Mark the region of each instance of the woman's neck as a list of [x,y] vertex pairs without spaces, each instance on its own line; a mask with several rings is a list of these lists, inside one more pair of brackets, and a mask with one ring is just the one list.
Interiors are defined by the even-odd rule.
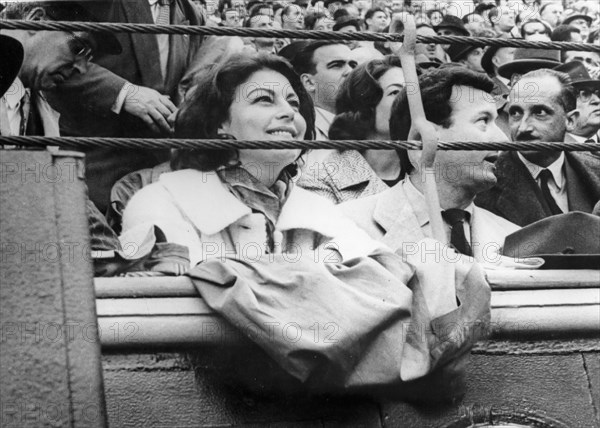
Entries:
[[396,151],[392,149],[388,150],[378,150],[368,149],[362,153],[363,156],[379,178],[383,180],[395,180],[399,175],[401,170],[399,157]]

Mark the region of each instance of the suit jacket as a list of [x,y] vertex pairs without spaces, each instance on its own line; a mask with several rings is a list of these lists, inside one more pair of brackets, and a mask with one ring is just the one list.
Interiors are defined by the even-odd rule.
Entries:
[[[491,189],[478,195],[475,201],[476,204],[520,226],[524,226],[552,215],[542,195],[539,187],[524,164],[520,161],[515,151],[501,153],[496,163],[496,170],[497,184]],[[591,213],[594,205],[600,198],[600,159],[592,154],[584,152],[565,152],[565,170],[569,211],[580,211]]]
[[324,161],[311,164],[307,164],[297,185],[319,194],[336,203],[347,201],[382,192],[389,188],[376,174],[361,154],[355,150],[331,151],[331,153]]
[[[123,111],[118,115],[110,110],[126,82],[151,88],[169,96],[176,105],[183,99],[178,84],[192,64],[201,61],[205,52],[201,49],[202,37],[185,35],[170,35],[168,66],[165,80],[162,76],[158,44],[154,34],[139,34],[115,33],[122,47],[121,55],[106,55],[95,59],[84,75],[77,75],[68,81],[50,98],[50,102],[61,114],[61,131],[62,135],[121,137],[155,137],[141,120]],[[93,149],[86,151],[86,177],[91,199],[102,212],[106,212],[109,205],[110,188],[117,180],[130,172],[153,166],[168,159],[168,150],[131,150]],[[83,4],[99,22],[154,23],[148,0],[92,0]],[[190,25],[204,25],[204,20],[189,0],[172,0],[171,9],[171,24]]]
[[[394,186],[379,194],[343,203],[338,206],[342,212],[368,233],[373,238],[395,250],[409,246],[426,237],[431,237],[431,229],[424,198],[414,198],[405,191],[407,178]],[[484,209],[475,206],[470,222],[471,238],[470,240],[475,260],[493,262],[497,260],[499,251],[503,245],[505,237],[519,229],[518,226]]]

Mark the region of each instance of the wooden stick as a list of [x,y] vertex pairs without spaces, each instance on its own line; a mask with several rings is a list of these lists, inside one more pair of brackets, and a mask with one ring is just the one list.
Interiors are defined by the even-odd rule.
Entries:
[[443,223],[436,182],[435,169],[435,156],[439,139],[433,124],[426,119],[422,101],[416,68],[415,55],[416,35],[416,24],[412,15],[406,13],[401,15],[401,20],[395,17],[390,26],[390,31],[395,33],[402,23],[403,27],[404,40],[398,54],[400,58],[404,75],[408,86],[407,93],[412,125],[411,132],[419,136],[423,144],[421,160],[421,166],[424,171],[424,191],[433,237],[443,243],[448,243]]

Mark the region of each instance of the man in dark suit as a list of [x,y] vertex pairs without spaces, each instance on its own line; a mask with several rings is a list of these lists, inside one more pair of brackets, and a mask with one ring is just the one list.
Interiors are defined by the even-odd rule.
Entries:
[[[512,151],[501,153],[495,165],[498,182],[492,189],[478,195],[475,203],[523,227],[548,216],[571,211],[592,212],[593,206],[600,198],[600,159],[588,153],[581,153],[557,151]],[[522,142],[556,142],[564,140],[565,132],[572,127],[576,100],[575,91],[567,74],[547,69],[540,69],[526,74],[512,87],[507,108],[512,141]]]
[[[116,33],[123,48],[122,55],[111,57],[105,56],[97,58],[84,77],[80,76],[62,85],[60,94],[50,99],[51,104],[61,113],[61,131],[64,135],[122,137],[149,137],[168,136],[172,131],[169,119],[177,109],[186,88],[180,85],[181,81],[189,82],[193,73],[205,62],[210,60],[206,47],[201,36]],[[189,0],[95,0],[82,3],[99,21],[154,24],[189,25],[193,26],[204,25],[204,18]],[[168,157],[168,150],[156,151],[97,149],[87,152],[86,176],[91,198],[102,211],[108,207],[110,190],[115,181],[130,172],[156,165]]]
[[[46,96],[57,91],[64,82],[87,73],[90,59],[96,54],[114,55],[121,52],[121,48],[116,38],[108,33],[52,31],[4,30],[6,34],[19,41],[23,47],[25,58],[16,78],[12,82],[9,89],[0,100],[0,134],[5,135],[32,135],[59,136],[59,114],[48,104]],[[45,2],[11,3],[2,12],[1,19],[17,19],[33,21],[69,21],[92,18],[75,2],[61,2]]]

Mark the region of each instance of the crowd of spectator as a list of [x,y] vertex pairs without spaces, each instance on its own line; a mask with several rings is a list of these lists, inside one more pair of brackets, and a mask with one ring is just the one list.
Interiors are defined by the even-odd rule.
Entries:
[[[87,202],[96,275],[179,275],[191,271],[202,281],[207,302],[216,306],[241,297],[205,287],[209,277],[231,282],[235,276],[254,293],[267,280],[280,283],[288,265],[276,257],[263,267],[262,256],[305,254],[317,268],[298,261],[295,286],[307,286],[299,301],[295,293],[271,288],[273,301],[309,306],[311,293],[324,298],[317,283],[330,281],[333,291],[340,281],[369,277],[369,292],[377,295],[390,287],[390,271],[405,297],[393,302],[397,322],[485,322],[489,314],[489,290],[477,263],[503,265],[502,246],[505,237],[538,220],[574,211],[597,212],[600,199],[600,156],[593,152],[541,151],[449,151],[437,153],[435,175],[446,236],[454,253],[471,258],[459,265],[426,256],[435,247],[424,185],[429,170],[421,168],[420,150],[134,150],[95,149],[86,151]],[[409,105],[411,85],[400,60],[406,53],[401,43],[232,37],[53,31],[2,30],[2,78],[0,112],[0,135],[211,138],[261,140],[419,139]],[[157,0],[85,2],[31,2],[2,4],[1,19],[122,22],[271,29],[387,32],[402,31],[401,20],[412,14],[418,35],[469,36],[599,44],[600,7],[597,2],[521,1],[442,2],[385,0],[296,0],[292,2]],[[464,43],[417,43],[414,52],[425,117],[439,139],[447,141],[600,143],[600,53],[594,52],[475,46]],[[373,341],[378,352],[361,349],[365,368],[359,358],[345,382],[371,382],[371,376],[408,381],[436,372],[442,378],[453,372],[477,335],[468,336],[454,346],[406,338],[391,354],[384,339]],[[234,264],[234,272],[207,262],[229,254],[244,259],[250,246],[259,263],[252,273]],[[374,309],[359,320],[376,330],[383,321]],[[351,273],[325,268],[323,262],[350,263]],[[284,368],[289,361],[279,352],[286,347],[268,348]],[[244,311],[223,312],[234,324]],[[424,243],[410,254],[406,255],[406,243]],[[402,363],[381,359],[394,353]],[[128,253],[122,243],[134,244],[135,253]],[[369,300],[362,288],[356,298]],[[376,359],[380,372],[370,372]]]

